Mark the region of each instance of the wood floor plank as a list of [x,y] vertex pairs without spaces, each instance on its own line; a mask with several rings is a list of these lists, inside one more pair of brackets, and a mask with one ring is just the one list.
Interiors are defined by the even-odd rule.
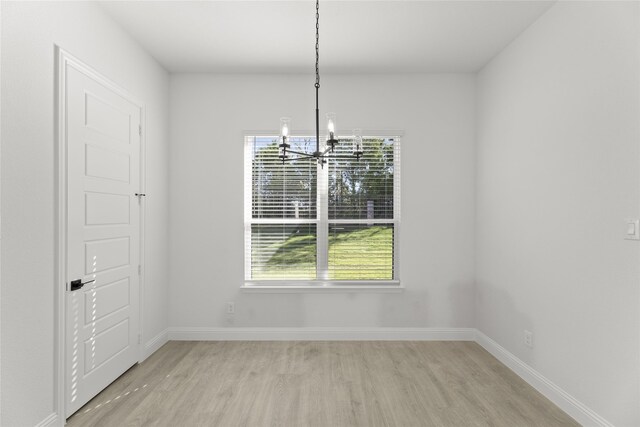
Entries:
[[295,427],[362,426],[486,426],[524,427],[577,426],[577,423],[474,342],[345,342],[282,342],[169,342],[143,363],[130,369],[68,420],[68,426],[182,426],[291,426]]

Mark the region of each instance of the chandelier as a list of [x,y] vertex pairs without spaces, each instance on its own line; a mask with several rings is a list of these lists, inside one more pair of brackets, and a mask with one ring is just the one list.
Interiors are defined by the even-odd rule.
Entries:
[[336,117],[335,113],[326,113],[327,127],[327,133],[326,146],[321,148],[320,143],[319,116],[319,105],[318,101],[319,97],[320,80],[319,71],[319,0],[316,0],[316,34],[315,53],[316,57],[315,68],[315,96],[316,102],[315,115],[316,147],[313,153],[290,150],[290,144],[288,143],[291,126],[291,119],[283,116],[280,120],[280,133],[279,156],[283,164],[288,161],[307,160],[316,160],[321,167],[326,163],[328,157],[339,158],[354,158],[358,161],[363,154],[362,147],[362,134],[361,130],[354,130],[353,141],[353,153],[349,156],[338,156],[334,154],[335,147],[339,142],[336,135]]

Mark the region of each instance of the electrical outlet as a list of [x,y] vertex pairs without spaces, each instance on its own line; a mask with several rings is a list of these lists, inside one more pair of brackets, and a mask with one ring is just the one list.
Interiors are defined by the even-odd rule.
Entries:
[[524,343],[527,347],[532,348],[533,348],[533,334],[531,331],[525,330],[524,331]]
[[636,219],[628,219],[626,222],[625,239],[630,240],[640,240],[640,220]]
[[227,314],[234,314],[235,312],[235,306],[234,302],[227,302]]

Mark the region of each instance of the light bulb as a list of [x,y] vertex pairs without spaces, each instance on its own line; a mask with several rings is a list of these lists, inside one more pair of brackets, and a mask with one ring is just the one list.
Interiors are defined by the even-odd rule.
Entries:
[[363,155],[363,143],[362,130],[360,129],[354,129],[353,150],[353,154],[356,158],[358,161]]
[[291,119],[287,117],[283,117],[280,119],[281,129],[281,136],[285,137],[285,138],[289,136]]
[[361,151],[362,143],[362,130],[360,129],[355,129],[353,130],[354,136],[353,142],[352,149],[353,147],[353,152],[356,153]]
[[336,117],[335,113],[328,113],[326,114],[327,122],[327,128],[329,135],[329,139],[334,141],[335,137],[336,121]]

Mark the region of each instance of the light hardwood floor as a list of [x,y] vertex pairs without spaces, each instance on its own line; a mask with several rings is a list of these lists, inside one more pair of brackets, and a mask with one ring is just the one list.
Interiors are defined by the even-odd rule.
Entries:
[[132,368],[70,418],[67,426],[321,426],[561,426],[578,424],[475,343],[471,342],[169,342],[143,363]]

